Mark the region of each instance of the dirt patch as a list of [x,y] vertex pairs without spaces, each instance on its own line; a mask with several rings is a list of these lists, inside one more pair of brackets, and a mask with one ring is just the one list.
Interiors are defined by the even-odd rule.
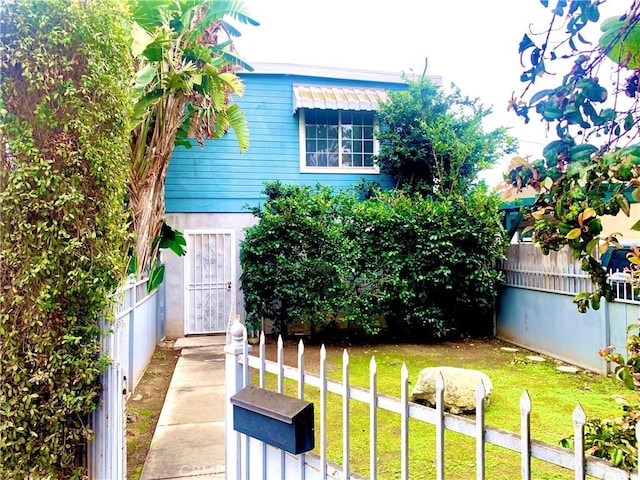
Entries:
[[[304,351],[305,370],[313,372],[318,370],[320,355],[320,345],[310,345],[304,344]],[[293,366],[297,366],[298,362],[298,353],[299,341],[289,340],[283,341],[283,360],[285,365]],[[265,356],[268,361],[277,361],[277,339],[268,336],[265,340]],[[337,354],[341,353],[344,347],[333,345],[325,345],[329,367],[331,363],[330,358],[335,358]],[[259,345],[255,344],[252,348],[251,356],[259,356]]]
[[163,343],[157,347],[152,357],[151,361],[137,387],[129,398],[126,406],[127,414],[127,479],[137,480],[141,473],[158,420],[176,363],[180,354],[180,350],[174,350],[172,341]]

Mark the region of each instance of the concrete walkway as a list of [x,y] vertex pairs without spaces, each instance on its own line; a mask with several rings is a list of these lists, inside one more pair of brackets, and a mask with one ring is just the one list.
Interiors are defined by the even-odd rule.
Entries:
[[224,354],[225,336],[207,336],[182,338],[176,341],[174,348],[181,349],[181,354],[176,365],[146,460],[139,480],[168,480],[179,479],[216,480],[225,478],[224,437],[224,371],[225,359]]

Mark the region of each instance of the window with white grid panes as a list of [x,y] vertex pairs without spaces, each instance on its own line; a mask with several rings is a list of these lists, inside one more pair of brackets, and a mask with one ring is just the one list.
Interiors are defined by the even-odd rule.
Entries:
[[369,111],[344,111],[340,110],[300,109],[301,171],[321,171],[329,173],[378,173],[379,170],[372,159],[377,152],[377,142],[373,136],[378,127],[375,112]]

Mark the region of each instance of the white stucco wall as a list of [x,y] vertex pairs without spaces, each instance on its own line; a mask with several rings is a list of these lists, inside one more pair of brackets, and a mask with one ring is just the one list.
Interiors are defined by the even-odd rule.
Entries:
[[[257,218],[250,213],[169,213],[165,215],[167,224],[181,231],[200,229],[204,230],[223,229],[231,229],[235,231],[236,240],[235,263],[236,277],[233,281],[236,294],[236,312],[243,321],[245,316],[243,295],[240,286],[240,279],[241,271],[239,259],[240,243],[244,238],[244,229],[257,223]],[[185,304],[185,287],[184,283],[185,267],[185,257],[179,257],[169,251],[163,251],[163,259],[165,266],[166,306],[166,338],[171,339],[183,337],[185,330],[185,320],[184,316]]]

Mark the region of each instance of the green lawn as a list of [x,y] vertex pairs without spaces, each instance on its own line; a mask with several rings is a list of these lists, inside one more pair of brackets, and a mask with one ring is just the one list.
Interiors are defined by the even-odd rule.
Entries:
[[[385,345],[349,347],[350,359],[350,377],[352,385],[368,388],[370,355],[375,355],[378,368],[378,393],[399,397],[400,371],[403,361],[408,366],[410,382],[415,382],[420,369],[431,366],[446,365],[482,370],[491,377],[494,387],[485,417],[485,424],[518,433],[520,426],[519,399],[526,388],[532,400],[531,427],[532,438],[557,445],[560,439],[572,434],[571,413],[579,402],[589,418],[606,418],[616,414],[615,395],[629,395],[629,391],[611,379],[584,371],[574,374],[561,373],[555,369],[558,364],[551,359],[541,364],[526,359],[530,352],[522,350],[515,354],[501,351],[502,343],[496,340],[476,340],[438,345]],[[378,410],[378,475],[380,479],[396,480],[400,474],[400,419],[398,415]],[[435,479],[435,427],[411,419],[409,430],[410,478]],[[350,458],[352,471],[367,477],[369,473],[369,406],[352,399],[350,409],[351,451]],[[446,479],[475,479],[475,442],[473,438],[447,431],[445,437]],[[486,479],[520,479],[520,455],[488,444],[486,451]],[[342,397],[328,393],[327,432],[328,457],[332,462],[342,463]],[[534,460],[532,467],[533,479],[573,479],[572,472]],[[340,382],[342,375],[342,349],[329,347],[327,353],[329,378]],[[307,346],[305,363],[306,369],[317,373],[317,346]],[[306,399],[316,404],[316,435],[319,435],[319,397],[317,389],[306,386]],[[286,344],[285,361],[293,365],[295,345]],[[286,381],[286,394],[297,395],[294,382]],[[268,344],[269,358],[272,358],[272,346]]]

